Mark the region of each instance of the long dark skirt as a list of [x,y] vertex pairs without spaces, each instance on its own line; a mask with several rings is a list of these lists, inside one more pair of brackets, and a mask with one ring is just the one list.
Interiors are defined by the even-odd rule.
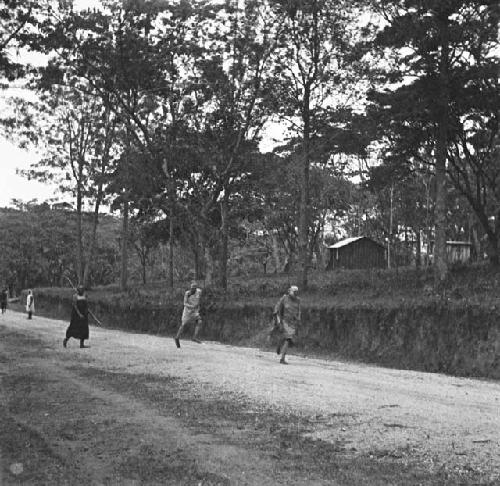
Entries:
[[72,310],[70,324],[66,332],[66,338],[71,338],[71,337],[82,340],[90,338],[89,337],[88,310],[86,300],[79,300],[76,304],[80,313],[84,316],[81,318],[73,307]]

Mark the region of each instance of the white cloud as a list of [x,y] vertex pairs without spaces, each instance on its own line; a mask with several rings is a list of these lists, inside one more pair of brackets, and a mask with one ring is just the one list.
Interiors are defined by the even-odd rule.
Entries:
[[91,9],[96,8],[102,8],[102,2],[98,0],[75,0],[74,5],[75,9],[77,10],[81,10],[91,8]]
[[41,202],[59,196],[56,192],[56,188],[53,186],[24,178],[16,173],[17,169],[28,169],[31,163],[36,162],[36,157],[33,153],[20,149],[4,138],[0,138],[0,207],[5,207],[10,205],[12,199],[20,199],[24,201],[29,201],[33,199],[37,199]]

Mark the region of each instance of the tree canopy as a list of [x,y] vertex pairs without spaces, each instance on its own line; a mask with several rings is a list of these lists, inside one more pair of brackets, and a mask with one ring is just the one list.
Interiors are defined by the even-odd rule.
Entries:
[[[188,250],[193,274],[226,288],[231,270],[232,254],[251,240],[272,256],[275,271],[296,267],[301,285],[307,287],[309,267],[322,264],[322,241],[365,233],[405,257],[392,258],[393,264],[420,260],[420,252],[434,247],[437,282],[446,274],[445,241],[454,234],[477,241],[477,255],[485,237],[491,262],[498,262],[499,175],[498,154],[498,6],[492,1],[392,0],[384,3],[372,1],[281,0],[207,1],[106,0],[100,8],[77,10],[72,1],[39,3],[4,0],[0,5],[3,33],[0,46],[0,68],[6,80],[24,75],[26,85],[37,95],[37,100],[15,99],[16,113],[3,119],[5,131],[16,141],[42,154],[25,175],[42,180],[55,180],[73,200],[76,214],[74,266],[78,280],[90,282],[99,245],[98,228],[104,208],[121,216],[121,286],[127,288],[129,249],[134,248],[142,266],[141,279],[145,282],[150,253],[161,247],[168,255],[164,263],[171,287]],[[47,57],[42,67],[19,66],[10,56],[11,48],[30,48]],[[263,142],[270,140],[270,126],[280,126],[281,133],[271,152],[263,153]]]

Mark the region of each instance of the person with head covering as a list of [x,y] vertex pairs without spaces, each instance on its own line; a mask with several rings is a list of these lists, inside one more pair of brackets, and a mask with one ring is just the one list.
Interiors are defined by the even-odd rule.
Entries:
[[198,334],[201,328],[202,322],[200,315],[200,302],[202,291],[197,285],[197,282],[193,281],[190,285],[190,289],[185,292],[183,304],[184,306],[182,315],[181,324],[174,339],[177,348],[180,348],[180,338],[186,325],[193,323],[195,324],[195,330],[192,340],[200,344],[201,342],[198,338]]
[[301,312],[300,299],[298,296],[298,287],[293,285],[289,289],[287,293],[280,298],[274,309],[274,317],[280,332],[279,343],[277,349],[277,354],[281,355],[280,364],[288,364],[285,358],[289,347],[295,344],[297,333],[297,329],[300,325],[301,321]]
[[28,315],[27,319],[32,319],[32,316],[35,310],[35,305],[34,296],[32,290],[28,290],[27,298],[26,303],[26,311]]
[[63,345],[65,349],[70,338],[74,338],[80,340],[80,348],[86,348],[84,341],[89,339],[88,307],[87,297],[85,293],[84,287],[80,285],[77,288],[72,300],[72,307],[70,324],[66,331],[66,336],[63,341]]

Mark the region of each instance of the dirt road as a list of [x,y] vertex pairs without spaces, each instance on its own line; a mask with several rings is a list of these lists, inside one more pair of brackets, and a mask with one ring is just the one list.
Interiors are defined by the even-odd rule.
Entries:
[[290,356],[289,366],[279,365],[276,354],[251,348],[237,348],[214,343],[196,344],[186,340],[178,350],[170,338],[92,328],[90,349],[79,349],[75,340],[64,350],[62,344],[66,323],[39,317],[30,322],[21,314],[10,312],[0,318],[0,484],[253,484],[403,485],[414,484],[500,484],[500,383]]

